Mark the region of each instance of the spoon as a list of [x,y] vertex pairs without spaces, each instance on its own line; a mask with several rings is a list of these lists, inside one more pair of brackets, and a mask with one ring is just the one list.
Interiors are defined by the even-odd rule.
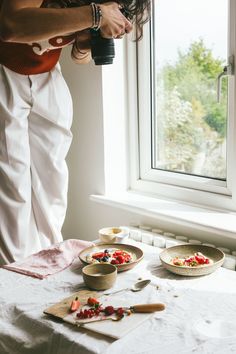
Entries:
[[150,285],[151,280],[147,279],[145,280],[141,280],[132,285],[132,287],[130,288],[126,288],[122,289],[112,292],[104,293],[104,295],[112,295],[117,293],[120,292],[128,290],[130,290],[134,292],[136,292],[140,291],[145,288],[149,283]]
[[105,319],[105,317],[97,319],[90,321],[92,320],[81,320],[83,321],[76,320],[76,324],[80,326],[83,326],[85,324],[97,322],[108,320],[115,321],[119,321],[123,318],[120,316],[114,316],[116,317],[112,316],[114,317],[106,317]]

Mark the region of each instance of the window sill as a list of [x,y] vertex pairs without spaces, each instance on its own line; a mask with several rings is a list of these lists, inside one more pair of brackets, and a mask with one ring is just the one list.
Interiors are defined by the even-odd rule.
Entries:
[[195,228],[205,232],[209,232],[232,239],[236,239],[236,214],[232,212],[222,211],[198,207],[180,203],[176,201],[172,201],[148,197],[131,192],[128,192],[117,195],[91,195],[89,199],[95,202],[129,211],[135,213],[150,217],[155,218],[161,221],[170,222],[174,222],[179,225]]

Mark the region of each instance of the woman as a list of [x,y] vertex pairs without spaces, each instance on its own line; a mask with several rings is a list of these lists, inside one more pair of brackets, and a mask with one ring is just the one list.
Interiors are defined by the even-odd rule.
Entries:
[[[58,61],[62,47],[73,44],[72,57],[79,63],[85,63],[90,60],[89,29],[100,29],[101,35],[107,38],[119,38],[132,30],[132,22],[121,13],[121,4],[114,2],[95,4],[84,1],[78,2],[79,7],[70,7],[71,3],[77,0],[0,0],[0,113],[0,265],[21,259],[44,248],[62,240],[61,230],[66,211],[68,175],[65,159],[71,142],[71,134],[72,106],[70,94],[61,73]],[[137,14],[138,29],[142,29],[142,22],[148,18],[144,14],[149,5],[149,0],[140,1],[123,1],[129,7],[131,15]]]

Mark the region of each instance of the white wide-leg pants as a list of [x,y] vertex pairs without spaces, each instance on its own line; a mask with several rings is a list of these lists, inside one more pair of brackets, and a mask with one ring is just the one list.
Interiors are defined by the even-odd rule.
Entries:
[[62,240],[61,228],[64,221],[67,203],[68,172],[65,160],[72,138],[70,129],[72,120],[72,105],[70,93],[61,73],[59,64],[51,72],[32,76],[20,75],[0,65],[0,265],[21,259],[44,248]]

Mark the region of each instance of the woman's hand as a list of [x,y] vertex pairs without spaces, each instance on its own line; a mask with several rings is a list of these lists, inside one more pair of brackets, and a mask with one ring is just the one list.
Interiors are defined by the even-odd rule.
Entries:
[[101,9],[102,13],[102,18],[100,30],[101,36],[105,38],[120,38],[126,33],[128,33],[132,31],[132,23],[123,15],[121,11],[121,7],[118,3],[114,2],[108,2],[99,5]]
[[90,31],[88,30],[82,30],[84,31],[77,32],[76,36],[75,41],[72,48],[71,55],[73,61],[79,64],[84,64],[88,63],[91,59],[91,38]]

